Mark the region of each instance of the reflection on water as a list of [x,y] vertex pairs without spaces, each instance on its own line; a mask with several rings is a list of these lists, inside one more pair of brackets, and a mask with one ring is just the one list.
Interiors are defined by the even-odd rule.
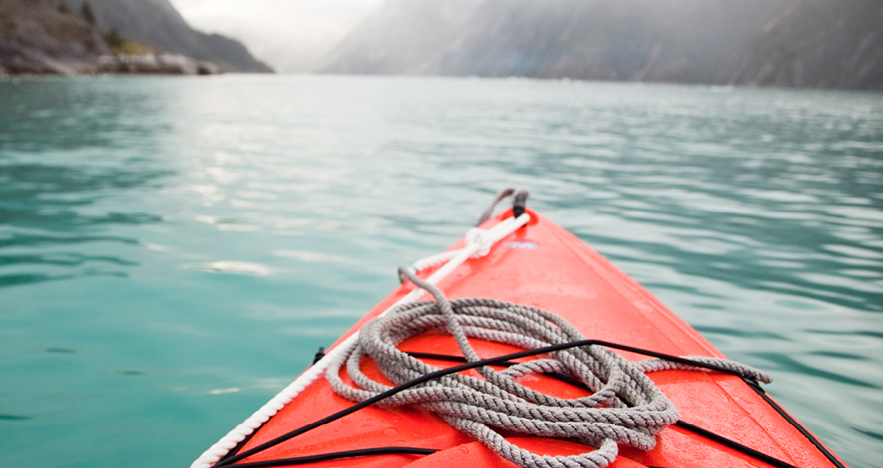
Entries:
[[[498,188],[516,183],[532,189],[530,204],[603,253],[733,358],[772,371],[777,381],[769,390],[854,467],[873,467],[883,435],[883,351],[883,98],[880,94],[736,89],[505,80],[230,76],[205,79],[101,78],[0,81],[0,363],[5,369],[0,393],[0,429],[15,450],[0,455],[0,464],[32,466],[38,452],[43,466],[165,466],[185,464],[262,404],[306,366],[319,346],[327,346],[396,285],[395,267],[445,248],[464,233]],[[107,452],[93,448],[110,444],[121,448]]]

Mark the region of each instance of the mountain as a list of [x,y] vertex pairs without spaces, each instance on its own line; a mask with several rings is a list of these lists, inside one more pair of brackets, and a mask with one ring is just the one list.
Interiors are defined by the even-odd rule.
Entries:
[[514,75],[544,78],[572,78],[592,80],[665,81],[693,83],[718,83],[726,80],[726,72],[735,66],[735,60],[747,42],[759,34],[767,18],[785,4],[780,0],[547,0],[540,2],[529,0],[487,0],[460,33],[458,41],[437,57],[427,69],[429,73],[453,75],[508,76]]
[[416,74],[499,77],[504,76],[691,83],[883,89],[883,58],[881,0],[482,0],[443,16],[444,3],[431,0],[390,0],[339,45],[318,71],[327,73]]
[[71,9],[79,10],[84,2],[90,5],[99,26],[106,30],[114,28],[125,38],[149,45],[167,52],[185,55],[196,60],[214,62],[225,72],[242,72],[273,73],[272,69],[252,56],[246,48],[239,42],[218,34],[207,34],[192,29],[168,0],[65,0]]

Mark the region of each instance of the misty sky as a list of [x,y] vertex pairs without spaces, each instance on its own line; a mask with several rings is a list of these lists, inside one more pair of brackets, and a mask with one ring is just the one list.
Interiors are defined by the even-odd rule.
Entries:
[[251,0],[247,2],[240,0],[169,0],[195,29],[207,32],[216,32],[242,40],[253,54],[280,72],[290,72],[305,71],[326,53],[329,49],[346,35],[356,23],[378,6],[384,0]]

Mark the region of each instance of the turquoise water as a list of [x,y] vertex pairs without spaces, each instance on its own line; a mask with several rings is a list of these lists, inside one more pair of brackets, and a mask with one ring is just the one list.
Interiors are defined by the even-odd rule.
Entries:
[[0,466],[156,468],[185,465],[280,390],[310,362],[317,348],[333,341],[396,285],[395,267],[442,250],[464,234],[497,189],[514,184],[532,189],[530,204],[608,257],[733,358],[771,371],[776,380],[768,390],[854,467],[878,466],[883,450],[883,94],[511,80],[226,76],[206,78],[3,79],[0,91]]

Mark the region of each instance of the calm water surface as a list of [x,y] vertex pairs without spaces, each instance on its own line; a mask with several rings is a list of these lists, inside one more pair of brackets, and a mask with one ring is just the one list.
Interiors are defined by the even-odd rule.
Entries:
[[0,91],[0,466],[143,468],[185,466],[300,373],[318,348],[333,341],[396,285],[395,267],[446,248],[466,231],[497,189],[513,184],[530,187],[532,205],[607,256],[734,359],[772,371],[776,381],[768,390],[855,468],[878,466],[883,450],[883,94],[503,80],[225,76],[201,79],[163,78],[3,79]]

